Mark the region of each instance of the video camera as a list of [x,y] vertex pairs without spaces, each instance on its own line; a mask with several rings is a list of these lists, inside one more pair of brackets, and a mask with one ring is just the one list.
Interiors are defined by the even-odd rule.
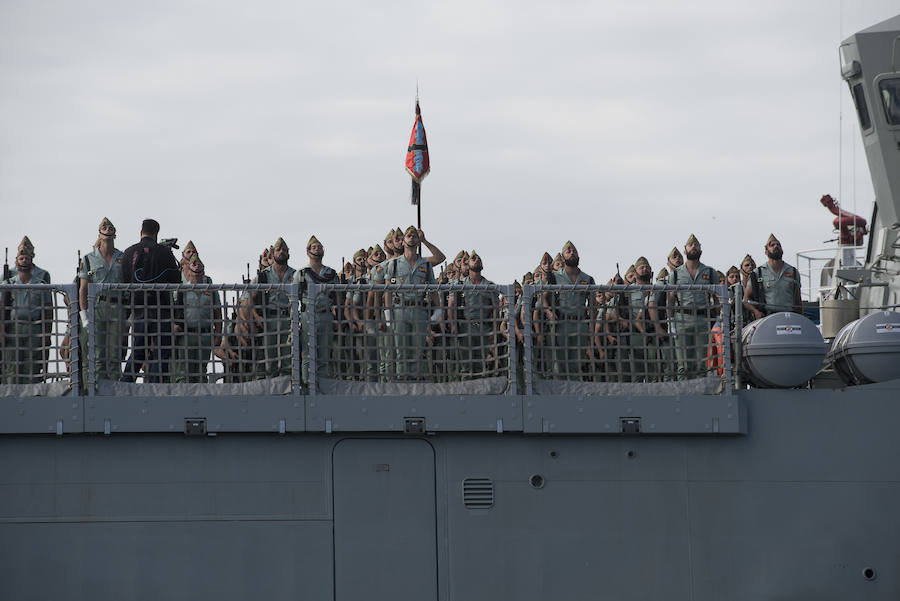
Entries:
[[177,245],[178,240],[177,236],[172,238],[164,238],[159,240],[158,243],[159,245],[164,247],[177,249],[181,248]]

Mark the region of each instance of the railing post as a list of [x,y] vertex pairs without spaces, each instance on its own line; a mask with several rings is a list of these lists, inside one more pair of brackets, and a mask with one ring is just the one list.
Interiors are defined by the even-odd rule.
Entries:
[[735,355],[734,366],[735,388],[742,388],[740,372],[742,360],[742,345],[743,317],[743,309],[742,302],[744,294],[744,286],[739,282],[734,288],[735,300],[735,314],[734,351]]
[[516,313],[515,290],[514,285],[503,285],[501,289],[506,298],[506,302],[508,310],[508,379],[509,383],[508,390],[508,394],[514,395],[518,395],[517,368],[518,368],[517,351],[516,347],[517,341],[515,334],[516,328]]
[[729,301],[729,288],[724,284],[719,284],[715,286],[716,294],[722,307],[723,356],[723,365],[725,377],[725,395],[732,395],[734,386],[733,381],[732,365],[730,357],[731,333],[730,323],[731,305]]
[[319,293],[319,284],[313,282],[308,284],[308,296],[306,310],[308,317],[308,350],[309,357],[308,376],[309,380],[308,385],[308,394],[313,395],[318,394],[317,387],[317,356],[315,308],[317,297]]
[[292,345],[291,356],[292,392],[295,396],[301,394],[302,390],[301,376],[302,372],[301,359],[300,327],[299,302],[299,284],[293,283],[289,285],[290,314],[291,326],[291,337]]
[[87,356],[83,359],[87,362],[88,382],[88,396],[95,396],[95,391],[96,374],[95,371],[96,367],[94,359],[96,352],[95,346],[96,342],[95,337],[95,318],[96,300],[98,292],[98,284],[88,284],[88,306],[87,310],[88,318],[87,330],[88,336],[88,351]]
[[78,366],[80,354],[78,324],[79,307],[78,288],[77,284],[68,284],[61,287],[69,300],[68,307],[68,313],[67,317],[70,335],[70,353],[71,377],[73,393],[77,395],[81,395],[81,376]]
[[532,301],[535,289],[534,285],[523,285],[523,292],[522,303],[524,310],[523,325],[524,333],[523,356],[524,368],[524,395],[533,395],[533,346]]

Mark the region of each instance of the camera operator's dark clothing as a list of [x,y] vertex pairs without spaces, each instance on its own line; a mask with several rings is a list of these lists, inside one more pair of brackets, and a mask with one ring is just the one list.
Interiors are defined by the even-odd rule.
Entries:
[[[171,352],[172,312],[172,293],[167,291],[134,291],[131,296],[133,348],[125,366],[122,381],[134,382],[139,372],[148,364],[150,374],[144,374],[149,382],[167,382]],[[123,253],[122,264],[123,282],[146,284],[181,284],[181,271],[171,249],[160,245],[148,237],[143,237],[140,242],[127,248]]]
[[[122,281],[126,283],[150,283],[157,284],[170,283],[177,284],[181,283],[181,270],[170,248],[162,246],[149,237],[143,237],[138,243],[129,247],[124,251],[122,259]],[[136,291],[132,295],[133,314],[137,317],[152,317],[156,319],[170,319],[171,292],[162,293],[155,291]]]

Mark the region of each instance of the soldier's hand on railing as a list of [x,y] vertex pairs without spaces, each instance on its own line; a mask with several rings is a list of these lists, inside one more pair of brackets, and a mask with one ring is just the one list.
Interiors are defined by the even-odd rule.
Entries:
[[516,337],[517,341],[521,344],[524,344],[524,333],[519,330],[516,330]]
[[555,313],[552,309],[546,308],[544,311],[546,318],[548,322],[556,322],[557,319]]
[[176,333],[181,333],[184,331],[183,330],[182,326],[176,323],[177,324],[173,324],[173,332]]
[[70,358],[71,354],[71,339],[69,334],[66,334],[62,340],[60,346],[59,352],[60,356],[64,361],[68,362]]

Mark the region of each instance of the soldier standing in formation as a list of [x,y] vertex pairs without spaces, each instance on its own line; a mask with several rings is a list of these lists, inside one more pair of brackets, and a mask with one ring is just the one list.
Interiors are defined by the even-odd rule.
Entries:
[[489,371],[489,362],[497,357],[494,348],[494,334],[497,330],[497,295],[493,289],[479,290],[474,287],[494,285],[482,276],[483,264],[481,258],[474,249],[469,256],[468,275],[461,283],[464,288],[460,295],[462,307],[461,333],[463,342],[461,372],[464,378],[485,377]]
[[[764,248],[768,260],[750,275],[751,285],[746,288],[744,295],[744,305],[753,315],[757,319],[776,312],[789,312],[802,313],[801,286],[799,274],[796,268],[782,261],[783,251],[780,241],[771,233]],[[754,288],[759,291],[758,298],[753,298]]]
[[[89,346],[88,286],[92,284],[123,283],[122,252],[114,247],[116,228],[109,219],[104,218],[99,225],[99,235],[100,245],[84,256],[79,274],[79,302],[82,328],[79,333],[79,345],[84,367],[82,380],[86,384],[88,380],[87,361]],[[122,374],[121,366],[123,359],[123,335],[126,331],[125,324],[126,317],[121,292],[115,291],[105,291],[95,299],[93,316],[95,381],[101,379],[118,381]]]
[[[41,381],[49,355],[52,324],[53,302],[52,292],[48,290],[19,289],[6,291],[2,296],[0,313],[7,317],[5,323],[0,320],[0,345],[2,349],[2,369],[0,381],[7,384],[29,384]],[[34,246],[26,235],[18,246],[15,264],[16,273],[2,283],[6,284],[51,284],[50,274],[34,264]]]
[[[180,290],[175,293],[176,306],[184,318],[175,326],[177,331],[175,382],[202,383],[207,381],[206,369],[212,350],[220,345],[222,330],[222,304],[218,291],[199,289],[193,290]],[[198,286],[212,283],[212,279],[205,275],[204,265],[195,251],[187,261],[188,267],[187,283]]]
[[[329,375],[331,344],[335,319],[332,295],[327,293],[319,293],[312,302],[309,295],[310,284],[318,284],[337,283],[337,272],[332,268],[323,264],[324,247],[314,234],[309,240],[306,248],[309,264],[295,274],[295,281],[301,284],[302,306],[300,329],[302,350],[309,349],[309,337],[314,334],[316,342],[316,379],[320,381]],[[308,386],[310,381],[310,357],[308,352],[302,352],[302,380]],[[315,322],[315,332],[311,333],[310,322],[311,313]]]
[[[566,290],[559,293],[557,332],[557,365],[558,375],[565,379],[576,380],[581,379],[582,365],[586,362],[592,360],[591,351],[591,342],[593,334],[589,325],[596,323],[596,309],[593,292],[589,291]],[[594,278],[586,274],[579,268],[580,259],[576,246],[569,240],[563,247],[561,254],[565,267],[553,273],[558,284],[575,287],[595,284]]]
[[[704,290],[684,290],[668,292],[667,309],[670,320],[674,324],[675,348],[678,378],[681,380],[702,375],[707,371],[704,364],[711,331],[714,306],[710,301],[709,294]],[[720,283],[715,270],[699,261],[702,251],[700,241],[691,233],[684,246],[686,260],[684,264],[674,270],[669,279],[670,285],[689,284],[713,285]]]

